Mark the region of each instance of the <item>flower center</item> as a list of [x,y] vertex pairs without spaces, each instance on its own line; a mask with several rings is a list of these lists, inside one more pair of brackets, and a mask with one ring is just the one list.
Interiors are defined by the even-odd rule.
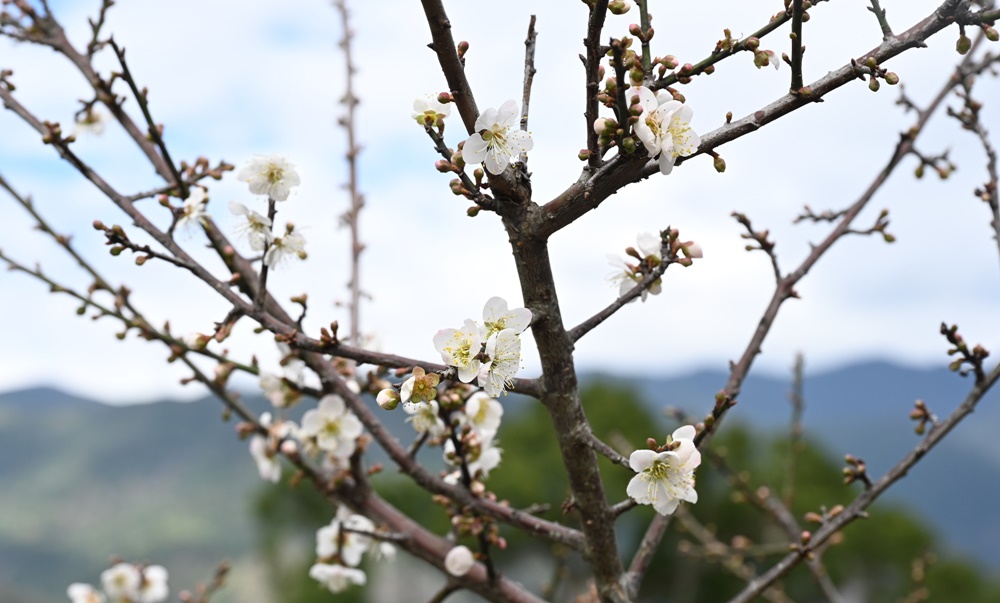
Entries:
[[273,184],[277,184],[283,179],[284,173],[283,169],[276,166],[269,166],[265,174],[268,181]]
[[692,154],[696,149],[692,148],[690,143],[691,137],[691,128],[689,123],[683,122],[677,118],[672,118],[668,128],[673,140],[673,148],[672,153],[675,158],[680,155],[687,156]]

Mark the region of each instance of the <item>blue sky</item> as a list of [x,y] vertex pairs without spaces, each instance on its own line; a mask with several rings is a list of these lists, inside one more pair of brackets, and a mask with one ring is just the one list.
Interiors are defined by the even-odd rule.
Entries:
[[[741,353],[771,293],[770,265],[762,254],[746,254],[731,212],[741,211],[772,232],[785,271],[792,269],[827,231],[823,226],[790,224],[803,205],[837,209],[853,203],[888,158],[900,132],[913,121],[896,106],[897,90],[886,87],[875,95],[861,81],[719,150],[729,165],[726,174],[716,174],[708,157],[689,161],[672,174],[629,187],[552,239],[551,254],[567,327],[584,319],[614,299],[605,256],[634,243],[636,233],[672,226],[703,245],[706,257],[691,268],[669,270],[662,295],[626,308],[576,346],[580,368],[677,374],[698,367],[723,368]],[[150,89],[152,107],[177,160],[205,155],[240,165],[257,153],[284,153],[298,166],[304,184],[278,215],[305,229],[310,259],[277,272],[269,282],[281,299],[309,291],[311,329],[347,317],[334,301],[345,298],[348,238],[335,219],[346,207],[343,133],[336,125],[344,82],[337,15],[328,2],[242,3],[163,2],[150,0],[112,8],[107,25],[127,51],[133,73]],[[499,294],[514,303],[521,298],[505,235],[495,215],[465,218],[465,202],[449,194],[448,177],[434,172],[431,144],[409,117],[412,98],[445,89],[417,1],[353,3],[359,67],[361,181],[368,203],[363,218],[365,288],[373,298],[364,308],[362,329],[374,334],[383,350],[435,361],[433,332],[479,316],[484,300]],[[759,361],[763,371],[784,372],[800,349],[816,370],[874,357],[921,365],[944,363],[946,346],[936,330],[942,320],[959,323],[969,338],[994,348],[999,341],[1000,262],[988,225],[988,209],[971,194],[985,179],[985,161],[973,137],[941,114],[919,146],[930,155],[949,148],[960,170],[947,181],[913,179],[911,157],[859,219],[867,227],[888,207],[897,244],[857,237],[841,242],[798,287],[803,299],[786,305]],[[472,42],[467,70],[481,109],[520,96],[524,37],[530,12],[538,13],[538,59],[531,109],[535,200],[544,202],[577,178],[577,150],[584,145],[580,53],[586,10],[578,4],[516,1],[499,4],[452,2],[449,10],[456,37]],[[51,382],[81,394],[115,400],[199,395],[202,391],[176,383],[185,375],[154,343],[115,340],[116,324],[76,317],[74,304],[21,274],[1,273],[0,310],[10,323],[0,343],[0,390]],[[207,289],[173,268],[153,263],[136,269],[126,257],[111,258],[90,222],[123,223],[122,214],[64,165],[9,111],[0,114],[0,171],[112,278],[132,287],[137,305],[157,324],[169,319],[175,333],[209,330],[226,309]],[[699,3],[651,3],[656,29],[654,52],[694,62],[708,54],[726,26],[736,34],[751,33],[782,6],[780,0],[722,0],[715,11],[698,10]],[[789,70],[756,70],[748,55],[735,57],[684,89],[700,133],[719,126],[728,110],[739,118],[780,97],[788,87]],[[0,67],[14,69],[18,98],[44,119],[70,123],[84,84],[51,50],[0,43]],[[829,2],[818,5],[806,30],[806,81],[814,80],[879,43],[880,31],[862,3]],[[83,288],[87,282],[11,201],[1,198],[0,247],[26,263],[40,262],[49,273]],[[76,150],[121,191],[132,192],[159,184],[126,137],[112,126],[101,138],[81,138]],[[889,64],[917,102],[927,102],[950,72],[957,32],[948,30]],[[225,206],[232,200],[259,205],[233,177],[210,186],[210,211],[227,231],[235,225]],[[82,46],[97,3],[59,2],[52,4],[73,41]],[[245,359],[256,353],[266,367],[277,359],[273,344],[244,325],[227,346]],[[899,32],[933,11],[936,1],[885,0],[891,22]],[[997,83],[986,78],[977,87],[987,127],[1000,129]],[[607,35],[622,35],[637,14],[608,19]],[[538,358],[526,340],[525,375],[535,374]],[[785,51],[786,31],[764,40],[763,47]],[[188,249],[210,261],[197,234],[183,241]],[[463,139],[458,118],[445,131],[451,146]],[[161,225],[169,217],[151,201],[149,212]],[[98,64],[107,73],[113,62],[105,55]]]

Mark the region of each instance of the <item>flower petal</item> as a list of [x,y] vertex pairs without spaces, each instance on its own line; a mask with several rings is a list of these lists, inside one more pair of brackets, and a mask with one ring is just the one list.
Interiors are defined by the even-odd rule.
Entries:
[[652,466],[653,462],[659,454],[654,451],[649,449],[640,449],[635,451],[630,455],[629,460],[630,467],[636,472],[640,472],[645,470]]
[[518,105],[517,101],[513,99],[509,99],[502,104],[498,111],[496,122],[501,128],[515,128],[519,126],[520,116],[518,110]]
[[479,133],[475,133],[467,139],[463,147],[462,155],[466,163],[474,164],[483,162],[487,154],[488,144]]

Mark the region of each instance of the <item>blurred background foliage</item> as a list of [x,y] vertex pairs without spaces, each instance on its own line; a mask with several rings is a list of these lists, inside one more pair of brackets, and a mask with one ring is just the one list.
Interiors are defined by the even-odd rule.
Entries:
[[[881,502],[870,508],[871,520],[852,523],[822,557],[832,578],[849,601],[878,601],[990,603],[1000,602],[1000,585],[972,563],[955,558],[935,558],[939,543],[932,531],[901,505]],[[550,421],[544,408],[537,403],[509,404],[500,439],[504,462],[490,475],[487,486],[518,508],[547,504],[546,517],[573,521],[572,513],[560,518],[568,490]],[[285,603],[318,603],[332,599],[306,576],[312,557],[287,554],[289,542],[312,542],[316,528],[329,522],[331,510],[310,488],[262,488],[255,507],[262,530],[261,545],[272,573],[271,585]],[[693,518],[724,544],[743,543],[743,564],[757,572],[764,572],[788,550],[785,532],[772,519],[745,501],[706,457],[697,474],[699,503],[688,507]],[[703,545],[675,519],[644,584],[640,600],[679,603],[726,601],[745,583],[724,568],[724,560]],[[660,440],[676,427],[641,403],[633,388],[597,381],[582,392],[586,412],[599,437],[625,452],[645,445],[646,438],[655,433]],[[749,476],[751,488],[766,487],[779,496],[788,485],[789,438],[786,432],[760,433],[731,421],[712,444],[731,469]],[[526,558],[532,558],[535,571],[521,577],[527,585],[545,575],[543,586],[559,600],[571,600],[585,584],[580,561],[544,542],[505,528],[509,549],[494,553],[500,568],[523,567]],[[804,513],[851,502],[861,485],[844,486],[839,459],[807,439],[798,455],[794,480],[793,513],[805,530]],[[448,516],[429,496],[389,470],[375,479],[382,494],[422,524],[442,533],[448,530]],[[639,507],[625,514],[618,522],[622,550],[633,551],[653,515],[650,507]],[[800,565],[783,582],[783,592],[795,602],[824,600],[806,568]],[[622,499],[632,472],[601,459],[606,491],[613,503]],[[361,588],[336,596],[338,601],[365,601]],[[558,568],[551,560],[551,554],[568,557]]]

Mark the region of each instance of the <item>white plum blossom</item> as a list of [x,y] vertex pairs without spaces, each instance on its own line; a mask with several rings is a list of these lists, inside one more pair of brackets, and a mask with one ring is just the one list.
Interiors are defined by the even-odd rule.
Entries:
[[70,599],[72,603],[105,603],[106,599],[105,595],[89,584],[81,583],[72,583],[67,590],[67,595]]
[[286,201],[292,188],[300,184],[300,178],[293,165],[283,157],[278,155],[270,156],[256,156],[243,167],[237,174],[237,180],[248,183],[251,194],[265,195],[276,201]]
[[366,582],[366,575],[362,570],[354,568],[350,568],[337,564],[316,563],[309,570],[309,576],[316,580],[333,593],[339,593],[346,590],[353,585],[364,585]]
[[300,397],[298,393],[280,376],[262,370],[258,381],[263,392],[266,398],[277,408],[283,408],[288,407],[295,403]]
[[[640,266],[630,264],[618,256],[609,254],[608,256],[609,264],[616,269],[608,278],[619,286],[619,296],[624,295],[638,284],[646,277]],[[657,267],[662,261],[661,247],[662,242],[660,237],[650,233],[638,233],[637,238],[637,254],[642,257],[643,263],[648,267]],[[662,279],[655,279],[641,294],[642,301],[646,300],[648,294],[657,295],[662,291]]]
[[138,598],[136,603],[160,603],[168,598],[169,592],[167,583],[168,577],[168,572],[163,566],[157,565],[151,565],[142,569],[142,581],[138,593]]
[[205,224],[208,216],[205,210],[208,200],[207,194],[205,189],[201,187],[191,187],[188,198],[185,198],[175,225],[177,229],[185,229],[196,223]]
[[637,450],[630,455],[629,461],[631,468],[638,473],[630,481],[627,487],[627,494],[639,504],[651,504],[658,514],[664,515],[673,514],[681,500],[696,504],[698,497],[695,487],[694,470],[700,465],[701,455],[693,442],[696,432],[694,426],[686,425],[673,432],[671,442],[676,448],[658,452],[649,449]]
[[105,125],[108,120],[108,116],[104,111],[100,110],[94,105],[90,109],[82,112],[76,116],[75,120],[74,135],[85,134],[99,136],[105,131]]
[[688,106],[676,100],[668,100],[660,104],[656,96],[649,88],[643,86],[630,88],[625,95],[628,100],[637,95],[643,111],[635,127],[635,131],[651,157],[659,158],[660,173],[670,174],[678,156],[690,156],[696,152],[701,141],[700,137],[691,129],[690,122],[693,112]]
[[356,448],[356,439],[363,433],[363,426],[360,420],[348,410],[342,398],[336,395],[328,394],[319,401],[317,408],[307,411],[302,418],[302,434],[308,437],[314,438],[318,447],[339,458],[349,458]]
[[507,301],[500,297],[492,297],[485,304],[483,314],[482,340],[485,340],[505,329],[513,329],[517,335],[522,333],[530,323],[532,315],[531,311],[525,308],[517,308],[509,311]]
[[406,413],[410,415],[407,419],[407,422],[411,422],[414,429],[419,433],[426,433],[434,438],[445,431],[446,426],[439,414],[439,405],[436,399],[424,402],[403,404],[403,408]]
[[109,598],[115,601],[123,599],[137,599],[142,579],[138,568],[132,564],[123,562],[117,564],[101,573],[101,581],[103,589]]
[[269,449],[267,438],[259,434],[256,434],[250,437],[249,447],[250,453],[256,463],[261,479],[275,483],[281,480],[281,466],[277,459]]
[[479,326],[472,319],[467,319],[461,329],[444,329],[437,332],[433,339],[434,344],[445,364],[457,367],[459,380],[465,383],[469,383],[479,375],[481,362],[478,358],[482,347],[482,340]]
[[285,343],[279,341],[277,345],[281,359],[284,378],[302,388],[305,384],[305,362],[299,357],[292,355],[292,348]]
[[342,563],[348,566],[355,567],[360,564],[364,553],[369,549],[372,542],[372,537],[349,530],[360,530],[366,532],[373,532],[375,527],[372,521],[364,516],[351,513],[346,507],[341,506],[331,523],[317,531],[316,540],[316,555],[321,559],[330,559],[338,554]]
[[[501,464],[503,450],[495,446],[493,437],[475,436],[465,439],[463,443],[463,450],[467,467],[471,477],[475,478],[486,479],[491,471]],[[444,460],[454,465],[459,465],[461,460],[457,458],[456,450],[453,440],[449,438],[444,442]],[[446,476],[445,481],[452,484],[457,484],[461,476],[460,470]]]
[[489,338],[486,347],[486,353],[491,361],[482,365],[478,378],[478,384],[490,396],[495,397],[500,395],[511,386],[513,378],[520,368],[520,361],[521,341],[515,329],[505,329]]
[[305,239],[301,233],[291,228],[290,227],[282,237],[274,237],[264,256],[264,264],[272,268],[275,268],[283,264],[285,260],[291,257],[297,257],[304,260],[307,254],[304,250],[305,244]]
[[516,160],[520,153],[532,150],[533,142],[530,134],[519,129],[520,116],[517,102],[512,99],[502,104],[500,109],[488,108],[480,115],[475,124],[475,133],[466,140],[462,152],[464,160],[469,164],[484,163],[487,170],[492,174],[497,175],[503,173],[511,162]]
[[498,432],[503,413],[503,406],[495,399],[480,391],[475,393],[465,402],[464,415],[473,428],[485,439],[489,439]]
[[451,549],[446,555],[444,562],[445,568],[449,574],[456,577],[460,577],[466,575],[474,565],[475,561],[471,550],[462,544]]
[[442,103],[438,100],[437,95],[428,95],[414,100],[412,117],[416,120],[418,124],[425,126],[433,126],[450,115],[451,107],[451,103]]
[[237,228],[238,234],[246,236],[252,250],[262,252],[273,239],[272,226],[272,222],[269,218],[249,209],[242,204],[232,200],[229,205],[229,210],[235,215],[246,217],[246,222]]

